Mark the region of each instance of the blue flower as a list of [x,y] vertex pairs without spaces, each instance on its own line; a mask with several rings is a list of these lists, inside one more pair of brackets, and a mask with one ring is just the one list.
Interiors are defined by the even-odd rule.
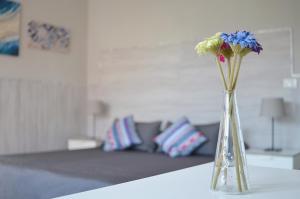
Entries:
[[230,45],[236,46],[237,45],[241,45],[239,46],[243,49],[250,49],[250,50],[259,54],[261,50],[263,50],[262,46],[257,41],[253,34],[247,31],[237,31],[237,32],[229,34],[225,33],[222,33],[220,37],[221,37],[224,42]]

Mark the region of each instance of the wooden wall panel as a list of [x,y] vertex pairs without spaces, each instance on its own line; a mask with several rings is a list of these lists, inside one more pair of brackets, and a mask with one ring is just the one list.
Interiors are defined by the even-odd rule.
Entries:
[[10,79],[0,78],[0,154],[23,153],[63,149],[67,147],[66,142],[67,138],[84,133],[85,125],[84,105],[85,93],[83,87],[51,82],[29,80],[17,79]]

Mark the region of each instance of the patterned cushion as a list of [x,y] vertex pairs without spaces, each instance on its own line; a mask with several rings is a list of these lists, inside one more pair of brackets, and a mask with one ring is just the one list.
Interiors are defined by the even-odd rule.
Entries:
[[135,126],[133,118],[133,116],[128,116],[122,119],[116,119],[113,123],[112,127],[108,130],[107,136],[105,141],[104,150],[107,151],[122,150],[137,144],[141,144],[142,142],[137,133],[136,134]]
[[170,155],[171,157],[186,156],[192,153],[194,149],[195,149],[200,146],[200,145],[206,141],[206,138],[202,132],[198,131],[194,128],[186,117],[182,117],[154,139],[157,144],[159,145],[163,152],[164,152]]

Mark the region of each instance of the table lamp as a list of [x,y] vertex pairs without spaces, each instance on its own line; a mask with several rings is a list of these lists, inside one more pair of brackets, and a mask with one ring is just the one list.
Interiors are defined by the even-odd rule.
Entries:
[[96,137],[96,121],[97,117],[103,115],[105,111],[105,105],[102,101],[94,100],[90,100],[88,103],[88,114],[92,116],[93,135],[94,140]]
[[283,149],[277,148],[275,148],[274,143],[274,123],[275,119],[282,117],[285,113],[284,108],[284,99],[282,98],[263,98],[261,104],[260,115],[263,116],[271,118],[272,139],[271,144],[272,142],[271,148],[268,148],[264,150],[267,151],[280,151]]

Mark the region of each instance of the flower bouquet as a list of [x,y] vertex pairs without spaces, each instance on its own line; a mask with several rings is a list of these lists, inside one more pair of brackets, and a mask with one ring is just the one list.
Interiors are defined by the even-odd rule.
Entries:
[[224,111],[222,117],[220,125],[218,142],[216,151],[215,160],[211,185],[211,190],[220,191],[228,193],[241,193],[249,190],[249,185],[247,173],[247,166],[245,154],[245,150],[243,138],[241,130],[235,91],[243,58],[250,52],[260,53],[262,46],[257,41],[252,33],[245,31],[239,31],[230,34],[224,33],[217,33],[213,36],[197,44],[195,48],[198,54],[210,53],[215,56],[216,61],[224,87],[225,91]]

